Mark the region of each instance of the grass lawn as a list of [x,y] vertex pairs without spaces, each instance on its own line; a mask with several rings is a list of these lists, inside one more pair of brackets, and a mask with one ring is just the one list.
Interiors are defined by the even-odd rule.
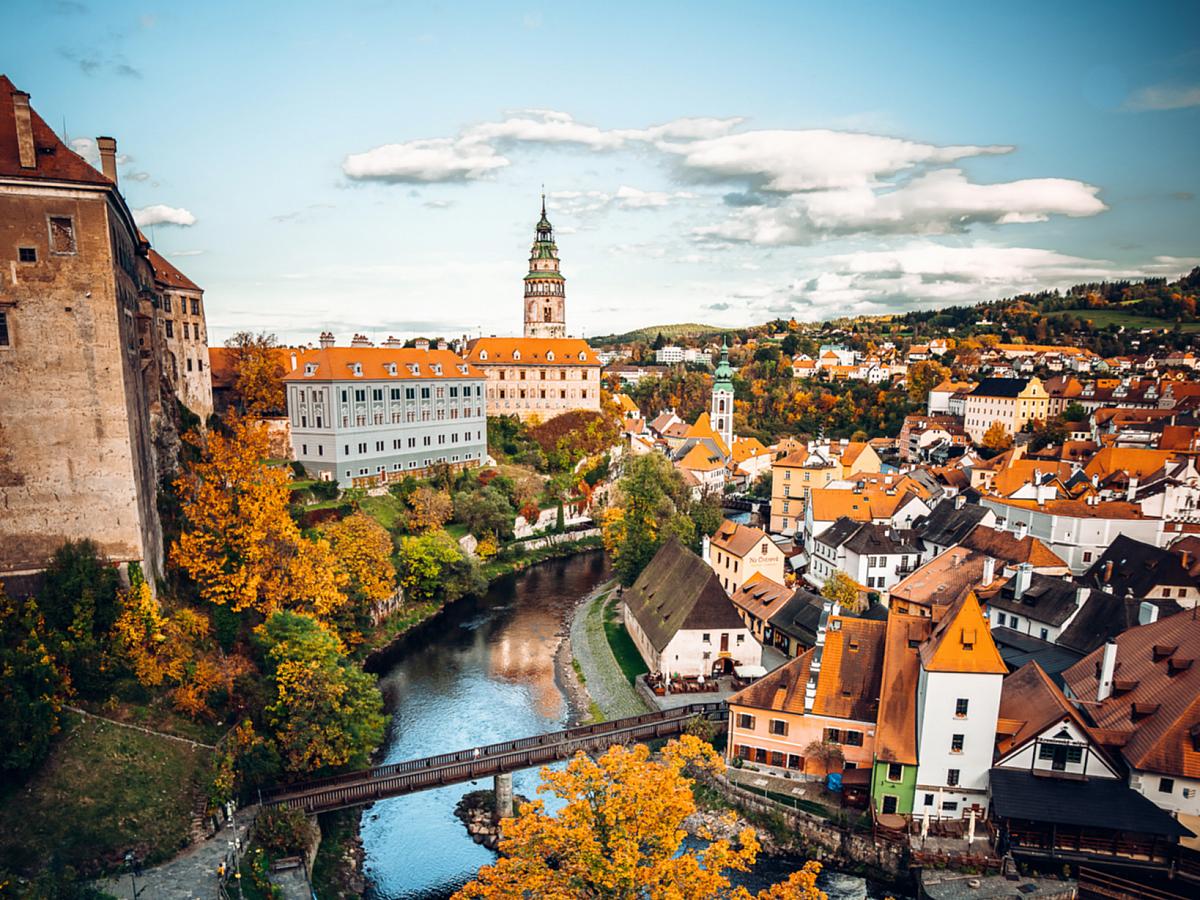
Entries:
[[597,605],[603,612],[605,633],[611,649],[623,673],[632,686],[638,676],[647,673],[648,669],[621,620],[617,607],[617,599],[615,593],[612,597],[601,600]]
[[[1131,329],[1140,329],[1147,328],[1172,330],[1176,324],[1173,320],[1162,319],[1108,308],[1109,309],[1078,309],[1055,311],[1048,316],[1069,314],[1078,318],[1091,320],[1095,327],[1102,328],[1114,324]],[[1200,322],[1180,323],[1181,329],[1185,333],[1200,332]]]
[[117,864],[126,850],[134,848],[148,865],[168,858],[188,844],[194,788],[207,773],[210,751],[69,713],[50,755],[40,770],[23,785],[6,785],[0,792],[0,867],[28,873],[47,865],[53,858],[89,872]]
[[404,517],[406,508],[402,500],[390,493],[379,496],[364,497],[359,504],[360,510],[375,519],[387,530],[394,533]]

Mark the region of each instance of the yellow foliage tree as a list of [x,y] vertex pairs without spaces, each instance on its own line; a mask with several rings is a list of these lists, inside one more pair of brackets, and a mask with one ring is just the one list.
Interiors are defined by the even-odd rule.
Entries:
[[[561,772],[543,768],[539,793],[551,792],[566,802],[556,817],[546,814],[542,800],[522,805],[519,816],[502,822],[501,858],[455,895],[455,900],[537,897],[543,900],[573,900],[582,896],[618,900],[708,900],[712,898],[752,899],[744,888],[732,888],[727,873],[746,871],[754,864],[760,846],[752,827],[741,830],[736,846],[728,840],[714,840],[702,850],[683,850],[683,820],[696,809],[688,767],[719,771],[724,765],[711,746],[693,735],[684,735],[664,747],[661,762],[652,761],[646,746],[613,746],[595,761],[580,752]],[[814,884],[820,865],[811,863],[787,881],[757,895],[762,900],[826,900]]]
[[981,442],[984,447],[991,450],[1000,451],[1009,449],[1013,445],[1013,440],[1001,422],[996,421],[988,428],[983,437]]
[[234,390],[242,410],[247,415],[256,418],[280,412],[285,408],[285,402],[282,378],[286,375],[279,357],[275,335],[262,333],[257,335],[250,332],[239,332],[225,342],[231,353],[234,376]]
[[422,486],[413,492],[407,501],[412,510],[410,526],[417,531],[432,531],[441,528],[453,513],[453,503],[450,496],[445,492],[436,490],[428,486]]
[[821,595],[827,599],[837,602],[844,608],[850,611],[858,611],[860,604],[860,594],[857,584],[845,573],[839,570],[832,573],[824,582],[821,589]]
[[188,466],[175,484],[186,525],[172,548],[172,559],[193,579],[203,600],[237,610],[254,609],[266,615],[279,608],[302,602],[321,615],[328,615],[345,601],[340,589],[345,579],[338,571],[327,543],[306,541],[288,512],[288,471],[267,464],[268,438],[264,426],[232,413],[226,418],[227,435],[218,430],[189,434],[186,439],[200,450],[200,458]]
[[374,518],[358,511],[325,528],[324,532],[339,568],[347,578],[347,588],[353,596],[372,603],[384,600],[394,592],[396,584],[396,572],[391,558],[393,547],[391,536]]

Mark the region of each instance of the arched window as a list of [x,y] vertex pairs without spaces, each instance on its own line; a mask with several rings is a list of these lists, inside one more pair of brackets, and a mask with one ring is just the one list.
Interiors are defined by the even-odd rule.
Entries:
[[544,322],[552,322],[552,310],[550,306],[546,306],[544,309]]

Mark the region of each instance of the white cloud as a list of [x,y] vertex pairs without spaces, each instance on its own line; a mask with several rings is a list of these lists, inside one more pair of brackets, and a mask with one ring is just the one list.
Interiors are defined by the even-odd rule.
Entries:
[[188,210],[181,207],[173,207],[162,204],[156,204],[132,211],[135,222],[140,228],[155,225],[171,225],[185,227],[193,226],[198,219]]
[[171,257],[186,257],[202,255],[205,251],[200,249],[192,249],[188,250],[163,251],[166,256]]
[[875,188],[867,185],[793,194],[775,205],[743,207],[721,223],[696,229],[698,237],[767,245],[804,244],[819,236],[867,233],[886,234],[943,234],[963,231],[975,224],[1008,224],[1046,221],[1051,214],[1078,217],[1095,215],[1108,208],[1097,196],[1099,188],[1079,181],[1056,178],[1027,179],[993,184],[972,184],[959,168],[944,168],[921,174],[896,187]]
[[95,168],[99,170],[101,164],[98,149],[94,139],[86,137],[72,139],[70,142],[71,149]]
[[871,186],[881,178],[921,165],[950,163],[966,157],[1010,153],[1014,148],[1010,146],[938,146],[878,135],[820,129],[751,131],[681,144],[660,141],[659,148],[678,157],[680,166],[699,180],[741,180],[763,190],[785,193]]
[[1144,88],[1134,93],[1126,102],[1126,108],[1141,111],[1157,111],[1179,109],[1200,106],[1200,85],[1183,86],[1157,85]]
[[370,180],[400,183],[427,183],[477,180],[498,169],[508,166],[509,161],[488,144],[460,139],[435,138],[383,145],[361,153],[346,156],[342,168],[346,176],[355,180]]
[[697,194],[682,191],[678,192],[645,191],[626,185],[621,185],[615,195],[615,200],[621,208],[630,209],[661,208],[667,206],[676,200],[694,199]]

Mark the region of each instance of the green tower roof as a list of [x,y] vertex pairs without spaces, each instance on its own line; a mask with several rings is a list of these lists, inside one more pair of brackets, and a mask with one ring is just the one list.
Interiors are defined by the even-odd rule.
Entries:
[[734,390],[732,382],[733,370],[729,363],[727,341],[723,339],[721,351],[721,357],[714,374],[714,381],[713,390],[726,390],[730,392]]

